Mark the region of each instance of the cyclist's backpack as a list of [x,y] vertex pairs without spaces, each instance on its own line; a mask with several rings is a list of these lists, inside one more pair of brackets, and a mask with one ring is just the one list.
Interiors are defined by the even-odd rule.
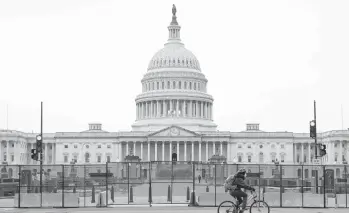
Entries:
[[229,191],[227,190],[231,190],[234,191],[235,190],[237,186],[235,185],[233,185],[235,181],[236,177],[235,175],[232,175],[230,176],[225,180],[224,185],[225,192]]

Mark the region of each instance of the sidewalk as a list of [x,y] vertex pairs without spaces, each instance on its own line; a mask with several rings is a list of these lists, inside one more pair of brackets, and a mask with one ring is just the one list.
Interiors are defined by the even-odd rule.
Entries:
[[[217,212],[217,207],[192,207],[178,206],[174,205],[168,206],[154,205],[153,207],[139,206],[134,206],[130,205],[128,206],[121,206],[110,208],[85,208],[63,209],[0,209],[0,213],[61,213],[96,213],[119,212],[137,213],[141,212],[152,213],[152,212],[171,213],[183,212],[198,213],[212,213]],[[323,209],[301,208],[272,208],[270,212],[273,213],[325,213],[348,213],[349,209]]]

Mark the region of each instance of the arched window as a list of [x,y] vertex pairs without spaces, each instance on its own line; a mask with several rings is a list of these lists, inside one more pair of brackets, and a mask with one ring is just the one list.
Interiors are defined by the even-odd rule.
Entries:
[[248,162],[250,163],[252,159],[252,156],[250,155],[248,155]]
[[89,153],[85,153],[85,163],[89,163],[90,161],[90,154]]
[[192,82],[189,82],[189,88],[191,91],[192,87]]
[[170,81],[168,81],[167,85],[167,89],[170,89]]
[[173,81],[173,87],[171,88],[176,89],[176,83],[177,82]]
[[196,90],[196,83],[194,83],[194,90]]
[[184,89],[187,89],[187,82],[184,82]]
[[179,89],[181,89],[181,82],[179,82]]
[[259,163],[264,163],[264,159],[263,152],[260,152],[259,155]]
[[162,89],[166,88],[165,87],[165,83],[163,81],[162,83]]
[[340,169],[338,167],[336,170],[336,178],[340,178]]

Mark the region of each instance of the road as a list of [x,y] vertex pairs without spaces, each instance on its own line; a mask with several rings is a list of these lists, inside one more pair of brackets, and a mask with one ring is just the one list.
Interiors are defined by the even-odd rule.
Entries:
[[[196,207],[174,206],[156,206],[150,207],[128,206],[126,207],[104,208],[85,208],[63,209],[0,209],[0,213],[108,213],[108,212],[112,213],[116,212],[139,213],[139,212],[146,213],[151,213],[155,212],[162,213],[176,213],[180,212],[199,213],[213,213],[217,212],[217,208],[211,207]],[[326,209],[292,208],[275,208],[270,210],[273,213],[295,213],[293,212],[302,213],[335,213],[347,213],[349,209]]]

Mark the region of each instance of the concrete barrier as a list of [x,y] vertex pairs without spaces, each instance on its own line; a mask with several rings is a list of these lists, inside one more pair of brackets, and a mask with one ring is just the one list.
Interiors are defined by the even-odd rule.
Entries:
[[[215,193],[213,192],[206,192],[208,193],[203,193],[197,194],[197,203],[200,205],[205,206],[212,205],[210,206],[215,205]],[[228,200],[232,200],[232,197],[227,193],[217,193],[216,196],[216,205],[218,205],[222,202]]]

